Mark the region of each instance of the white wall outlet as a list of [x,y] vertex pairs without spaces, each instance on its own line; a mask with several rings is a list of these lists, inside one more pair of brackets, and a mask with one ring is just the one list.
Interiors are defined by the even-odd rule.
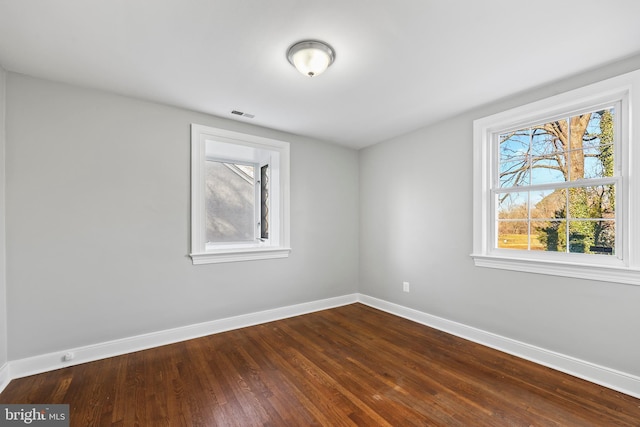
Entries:
[[403,292],[410,292],[410,283],[405,281],[404,283],[403,281]]

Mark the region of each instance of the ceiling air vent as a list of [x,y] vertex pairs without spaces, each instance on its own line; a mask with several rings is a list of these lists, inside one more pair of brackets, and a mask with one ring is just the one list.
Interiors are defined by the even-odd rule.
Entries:
[[251,119],[255,117],[255,115],[251,114],[236,110],[232,110],[231,113],[232,114],[244,117],[249,118]]

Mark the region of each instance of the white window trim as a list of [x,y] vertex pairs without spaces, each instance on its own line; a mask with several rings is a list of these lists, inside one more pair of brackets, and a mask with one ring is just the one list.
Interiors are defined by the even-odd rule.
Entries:
[[[474,121],[473,137],[474,141],[473,204],[473,251],[471,255],[476,266],[611,282],[640,285],[640,176],[640,143],[637,130],[640,126],[640,70],[483,118]],[[617,223],[620,227],[615,238],[623,249],[621,258],[594,255],[553,253],[499,249],[493,247],[493,203],[490,196],[494,163],[493,134],[507,127],[516,126],[582,109],[589,105],[596,105],[618,100],[622,102],[620,122],[625,124],[620,130],[620,143],[616,148],[617,161],[622,174],[620,188],[622,204],[616,206],[618,213]]]
[[[195,124],[191,124],[191,256],[193,264],[204,264],[282,258],[288,257],[291,250],[290,245],[290,220],[289,143],[282,141]],[[206,241],[205,176],[206,144],[207,140],[228,143],[260,150],[268,150],[279,154],[278,172],[277,187],[277,202],[278,222],[272,226],[276,235],[267,242],[228,244],[222,244],[215,247],[208,246]]]

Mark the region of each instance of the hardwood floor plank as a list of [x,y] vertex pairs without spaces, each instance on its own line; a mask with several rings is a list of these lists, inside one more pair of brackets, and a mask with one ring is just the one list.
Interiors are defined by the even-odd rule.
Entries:
[[640,400],[360,304],[341,307],[58,370],[12,381],[0,395],[0,403],[69,403],[72,426],[339,426],[640,426]]
[[[318,402],[319,396],[316,388],[306,383],[304,376],[295,371],[289,372],[290,364],[279,354],[273,355],[274,348],[263,337],[260,328],[251,328],[248,334],[249,340],[255,345],[255,349],[263,356],[259,359],[261,365],[265,368],[273,382],[271,389],[273,393],[281,402],[282,409],[287,415],[294,411],[299,419],[292,418],[293,425],[330,425],[331,415],[338,416],[332,412],[334,408],[330,407],[326,412]],[[340,420],[335,425],[354,425],[347,420]]]
[[329,425],[333,422],[338,426],[351,426],[355,425],[348,417],[352,412],[344,397],[339,394],[331,385],[325,382],[297,356],[293,348],[286,348],[276,339],[277,333],[269,341],[261,340],[259,348],[267,354],[271,355],[271,360],[275,361],[280,371],[285,372],[297,389],[296,396],[304,396],[304,408],[312,412],[321,421],[320,425]]

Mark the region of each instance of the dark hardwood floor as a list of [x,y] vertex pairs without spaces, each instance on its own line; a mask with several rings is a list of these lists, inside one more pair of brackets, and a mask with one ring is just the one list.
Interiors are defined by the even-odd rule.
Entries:
[[72,426],[407,426],[418,425],[447,426],[640,426],[640,400],[359,304],[342,307],[71,367],[12,381],[0,396],[0,403],[69,403]]

